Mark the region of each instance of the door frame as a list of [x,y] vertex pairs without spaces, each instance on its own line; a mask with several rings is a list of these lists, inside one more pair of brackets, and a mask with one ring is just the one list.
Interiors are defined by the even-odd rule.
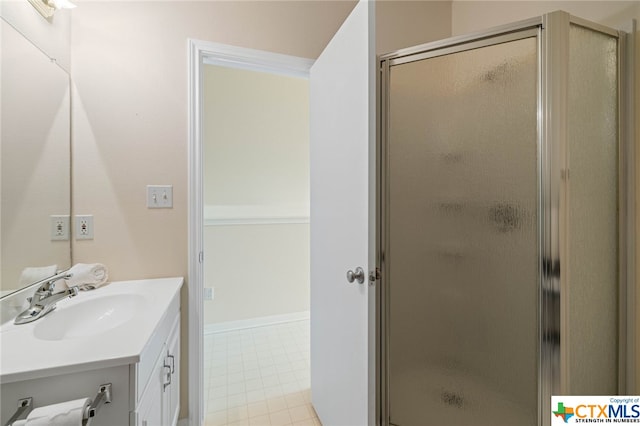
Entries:
[[203,384],[203,348],[204,316],[203,312],[204,272],[204,247],[203,242],[204,222],[203,211],[204,207],[203,182],[204,166],[202,123],[203,93],[203,65],[208,64],[248,70],[300,77],[308,79],[311,66],[315,61],[311,59],[246,48],[193,39],[188,39],[188,165],[188,301],[187,305],[188,353],[184,358],[188,363],[188,425],[200,426],[204,421]]

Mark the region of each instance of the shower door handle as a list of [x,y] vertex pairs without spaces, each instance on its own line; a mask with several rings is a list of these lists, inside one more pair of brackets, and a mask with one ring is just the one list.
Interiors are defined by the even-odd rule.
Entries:
[[364,283],[365,278],[365,274],[364,270],[360,267],[355,268],[355,272],[351,270],[347,271],[346,277],[347,276],[348,283],[352,283],[357,280],[360,284]]

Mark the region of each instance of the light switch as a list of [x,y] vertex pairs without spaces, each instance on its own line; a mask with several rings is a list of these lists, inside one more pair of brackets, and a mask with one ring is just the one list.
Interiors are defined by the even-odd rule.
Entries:
[[172,185],[147,185],[147,208],[173,208],[173,196]]

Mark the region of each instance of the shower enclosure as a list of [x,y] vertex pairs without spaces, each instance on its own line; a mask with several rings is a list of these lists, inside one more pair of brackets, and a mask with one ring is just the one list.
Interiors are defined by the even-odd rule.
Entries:
[[620,139],[620,56],[623,33],[557,11],[546,16],[476,34],[418,46],[381,57],[381,157],[380,240],[382,283],[381,401],[383,424],[402,426],[527,426],[548,425],[551,417],[550,395],[604,395],[625,393],[624,305],[625,251],[624,159]]

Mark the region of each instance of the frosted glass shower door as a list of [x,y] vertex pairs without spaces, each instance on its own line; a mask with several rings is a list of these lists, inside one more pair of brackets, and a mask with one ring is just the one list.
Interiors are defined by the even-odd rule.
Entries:
[[388,276],[388,404],[391,424],[402,426],[432,425],[437,426],[521,426],[537,424],[538,390],[538,252],[537,209],[538,183],[537,134],[537,38],[531,37],[394,65],[389,68],[387,159],[387,246],[386,265]]

